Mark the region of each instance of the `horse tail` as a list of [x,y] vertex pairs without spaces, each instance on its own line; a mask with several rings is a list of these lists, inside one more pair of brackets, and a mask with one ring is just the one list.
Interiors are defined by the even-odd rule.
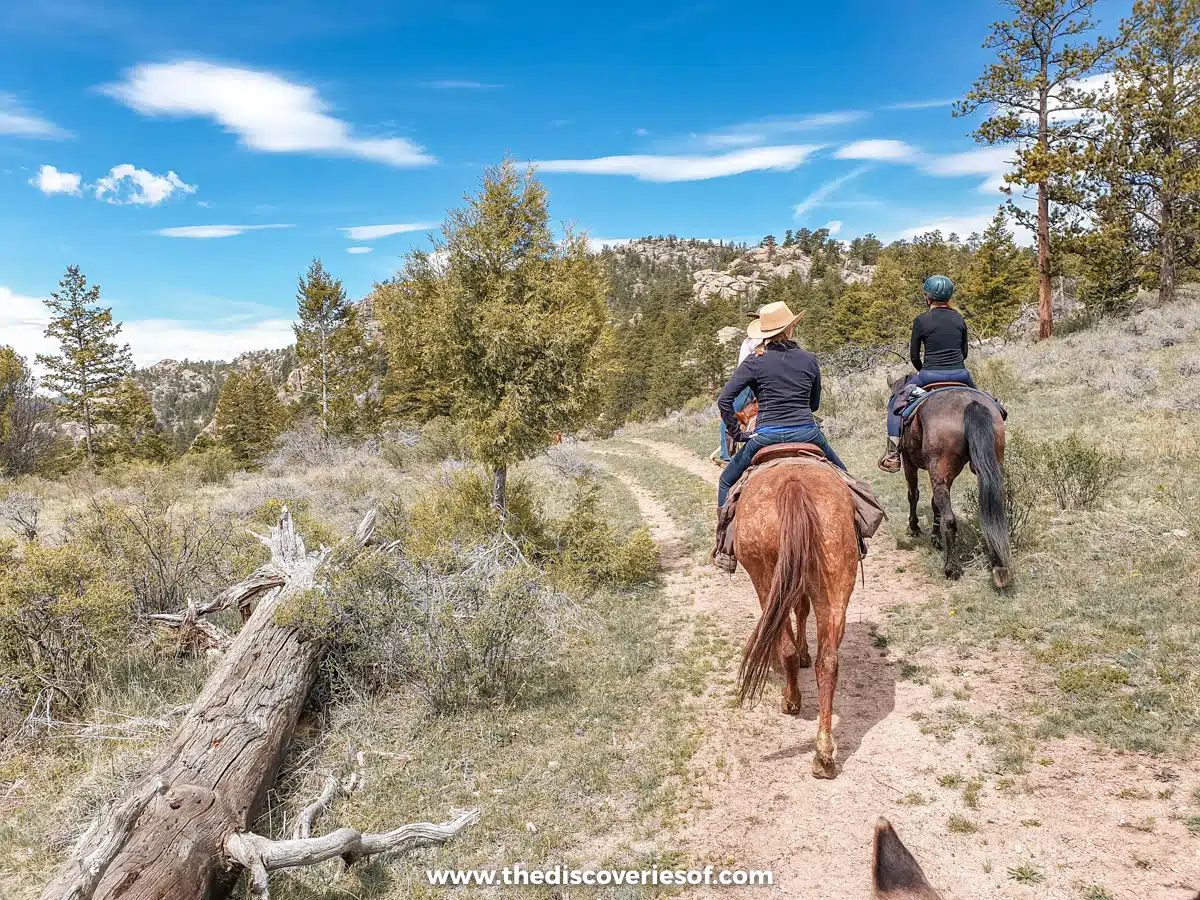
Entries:
[[793,479],[786,482],[776,496],[776,511],[779,524],[779,547],[773,578],[762,614],[747,645],[739,673],[739,703],[757,697],[764,687],[774,654],[789,623],[791,614],[806,594],[812,602],[825,587],[826,569],[816,506],[800,481]]
[[995,451],[995,428],[991,410],[977,401],[971,401],[964,410],[965,433],[971,462],[978,478],[980,519],[985,544],[989,553],[995,583],[999,588],[1007,587],[1011,584],[1009,535],[1005,509],[1004,476]]

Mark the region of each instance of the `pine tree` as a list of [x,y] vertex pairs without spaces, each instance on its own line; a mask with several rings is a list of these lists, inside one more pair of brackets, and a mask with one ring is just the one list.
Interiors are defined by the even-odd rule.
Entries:
[[424,312],[425,336],[437,360],[439,376],[448,386],[454,416],[473,455],[492,469],[495,505],[503,509],[508,465],[543,451],[555,434],[594,420],[598,412],[597,348],[606,320],[606,284],[600,260],[588,253],[586,240],[569,232],[557,246],[551,235],[545,189],[530,170],[520,173],[511,161],[486,169],[478,195],[467,197],[467,206],[451,212],[443,226],[439,250],[446,264],[429,273],[432,307]]
[[794,242],[793,232],[790,228],[785,231],[785,237],[782,246],[785,247],[791,247]]
[[47,371],[42,383],[62,396],[64,403],[60,415],[83,426],[86,455],[89,464],[93,462],[96,427],[101,417],[100,410],[133,366],[128,345],[118,346],[115,342],[122,325],[113,322],[111,308],[99,308],[99,288],[96,284],[89,287],[78,266],[69,266],[57,292],[44,301],[53,314],[44,334],[60,343],[59,355],[37,354],[37,360]]
[[1091,45],[1079,39],[1096,25],[1089,16],[1097,0],[1004,0],[1015,18],[995,23],[983,47],[997,51],[998,60],[990,64],[964,100],[955,106],[955,116],[965,116],[987,106],[991,114],[975,131],[976,140],[989,145],[1014,144],[1015,169],[1005,176],[1007,186],[1036,187],[1037,209],[1032,215],[1010,203],[1013,213],[1022,224],[1036,230],[1039,276],[1039,337],[1046,338],[1053,333],[1051,230],[1051,201],[1065,200],[1070,175],[1082,168],[1081,141],[1090,132],[1096,99],[1078,85],[1106,56],[1114,45],[1102,39]]
[[1036,295],[1036,274],[1029,256],[1018,248],[1006,226],[1006,211],[1001,206],[977,243],[965,273],[956,301],[974,337],[983,338],[1004,334],[1018,317],[1023,306]]
[[253,366],[244,373],[232,372],[222,387],[216,410],[214,423],[218,442],[229,449],[234,458],[244,464],[259,465],[266,456],[283,426],[284,412],[270,378],[260,366]]
[[1110,212],[1105,235],[1094,242],[1107,247],[1107,255],[1100,268],[1108,268],[1116,262],[1118,272],[1126,267],[1112,242],[1128,220],[1145,249],[1158,255],[1159,304],[1174,300],[1178,271],[1200,259],[1200,83],[1200,0],[1139,0],[1134,5],[1132,18],[1122,26],[1127,49],[1117,58],[1113,75],[1114,91],[1100,106],[1107,115],[1105,139],[1091,159],[1102,174],[1097,191],[1103,194],[1109,185],[1108,203],[1127,205],[1128,217]]
[[315,402],[324,431],[348,432],[355,430],[358,408],[357,398],[366,391],[369,384],[370,350],[358,321],[356,308],[348,299],[341,282],[326,272],[319,259],[314,259],[307,273],[300,278],[297,297],[299,322],[294,325],[297,353],[304,370],[305,393]]
[[145,460],[155,462],[165,462],[172,456],[170,443],[157,419],[150,398],[142,387],[132,378],[127,377],[119,383],[104,411],[104,421],[112,426],[104,435],[101,442],[103,454],[124,458]]
[[9,346],[0,346],[0,475],[15,477],[33,472],[55,453],[56,442],[49,404],[38,396],[36,381],[24,359]]

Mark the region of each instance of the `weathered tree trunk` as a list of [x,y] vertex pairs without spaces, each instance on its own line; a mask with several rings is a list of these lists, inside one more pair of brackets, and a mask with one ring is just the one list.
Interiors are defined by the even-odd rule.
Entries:
[[1038,183],[1038,213],[1037,234],[1039,281],[1039,340],[1051,337],[1053,333],[1053,294],[1051,280],[1050,245],[1049,234],[1049,207],[1046,184]]
[[1160,259],[1159,293],[1157,302],[1160,306],[1174,301],[1176,296],[1177,258],[1176,258],[1174,210],[1173,198],[1164,197],[1161,204],[1159,241]]
[[498,511],[503,515],[506,509],[506,499],[507,467],[502,465],[493,468],[493,504]]
[[[249,832],[273,783],[316,675],[322,644],[308,639],[299,628],[276,623],[276,613],[288,598],[316,586],[316,574],[332,553],[328,548],[307,552],[287,509],[267,542],[272,560],[245,582],[239,596],[231,590],[222,595],[227,605],[248,605],[255,594],[263,597],[189,711],[169,745],[109,813],[90,829],[43,895],[43,900],[161,900],[210,900],[227,896],[244,868],[252,869],[252,889],[257,896],[266,896],[266,871],[315,862],[329,844],[344,847],[349,857],[377,852],[383,837],[335,834],[309,840],[322,844],[310,849],[305,841],[274,842]],[[373,512],[361,524],[354,538],[360,548],[371,537]]]

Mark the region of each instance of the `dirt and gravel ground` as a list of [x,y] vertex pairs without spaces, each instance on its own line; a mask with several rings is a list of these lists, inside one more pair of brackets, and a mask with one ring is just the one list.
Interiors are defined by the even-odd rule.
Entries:
[[[799,718],[782,714],[775,687],[756,708],[739,709],[730,701],[740,653],[727,653],[727,671],[716,673],[697,704],[705,735],[694,764],[703,772],[701,798],[688,814],[683,837],[691,856],[717,865],[771,869],[779,897],[868,897],[871,829],[878,815],[886,815],[922,864],[929,879],[947,898],[1137,898],[1143,900],[1191,900],[1200,888],[1200,841],[1189,834],[1186,809],[1200,781],[1200,764],[1169,766],[1149,756],[1102,750],[1079,738],[1041,741],[1022,765],[997,766],[998,747],[987,742],[988,726],[1008,724],[1020,699],[1036,687],[1037,674],[1026,669],[1017,653],[974,652],[968,657],[898,659],[878,636],[887,608],[936,596],[941,589],[912,564],[912,552],[896,549],[886,537],[872,542],[864,577],[853,596],[843,645],[835,724],[840,773],[834,781],[815,780],[808,771],[815,739],[815,683],[811,669],[802,671],[805,703]],[[621,468],[621,449],[593,447],[631,491],[662,552],[667,596],[688,619],[715,621],[732,647],[740,649],[754,626],[760,606],[743,571],[731,577],[697,559],[682,539],[683,528],[646,485]],[[632,439],[642,451],[715,485],[720,470],[685,448],[667,443]],[[912,678],[914,662],[926,676]]]

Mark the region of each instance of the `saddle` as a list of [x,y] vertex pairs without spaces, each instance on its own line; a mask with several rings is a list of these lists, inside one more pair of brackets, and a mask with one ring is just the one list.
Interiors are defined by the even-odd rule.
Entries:
[[824,460],[825,456],[821,448],[814,444],[803,442],[788,442],[769,445],[757,451],[752,460],[752,466],[758,466],[773,460],[791,457],[812,457],[817,459]]

